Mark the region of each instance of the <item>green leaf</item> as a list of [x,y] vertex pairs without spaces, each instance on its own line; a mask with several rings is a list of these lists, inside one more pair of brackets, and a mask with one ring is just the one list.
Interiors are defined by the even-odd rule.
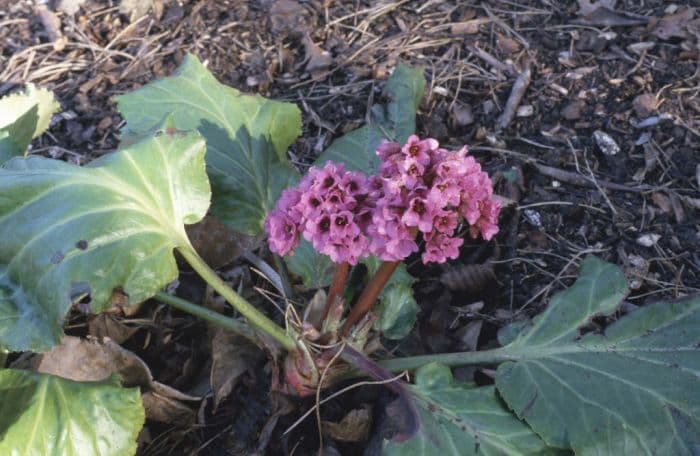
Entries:
[[27,84],[25,91],[11,94],[0,99],[0,130],[5,129],[13,123],[21,116],[35,106],[37,106],[37,120],[33,131],[31,137],[36,137],[43,133],[48,127],[52,116],[61,106],[55,101],[53,93],[44,89],[38,89],[32,84]]
[[261,233],[265,216],[274,205],[282,189],[296,182],[299,173],[286,160],[286,149],[301,133],[301,115],[295,104],[272,101],[259,96],[248,96],[218,82],[196,57],[188,55],[175,75],[149,84],[133,92],[117,98],[118,108],[126,120],[125,135],[140,135],[148,131],[171,112],[176,128],[186,130],[198,129],[207,141],[207,167],[213,190],[212,213],[221,221],[236,230],[251,234]]
[[[405,263],[400,263],[388,281],[385,288],[394,285],[401,285],[412,286],[416,280],[408,271]],[[362,262],[367,268],[367,273],[368,277],[373,277],[383,262],[377,257],[373,255],[362,260]]]
[[289,271],[301,278],[304,286],[309,289],[316,289],[323,288],[331,284],[334,272],[334,264],[328,256],[318,253],[308,241],[301,239],[299,246],[295,249],[294,254],[285,256],[284,259]]
[[[395,340],[403,338],[409,334],[415,323],[419,308],[414,297],[412,286],[416,279],[409,274],[405,264],[401,263],[393,273],[379,297],[379,303],[372,311],[379,317],[373,328],[382,332],[384,337]],[[367,276],[372,277],[380,267],[381,261],[375,256],[371,256],[361,261],[367,268]]]
[[517,320],[499,329],[497,333],[497,339],[500,345],[504,346],[510,343],[517,338],[520,334],[531,326],[532,322],[526,319],[522,320]]
[[29,456],[59,455],[66,456],[101,455],[132,455],[136,453],[136,438],[146,419],[138,388],[122,388],[116,376],[101,382],[77,382],[54,376],[4,368],[0,372],[0,454],[6,455]]
[[32,139],[38,136],[47,129],[52,115],[60,108],[52,93],[44,89],[38,89],[32,84],[28,84],[23,92],[11,94],[0,99],[0,164],[14,156],[22,155],[26,150]]
[[571,448],[578,454],[691,455],[700,453],[700,317],[700,296],[675,302],[654,304],[639,309],[610,325],[603,334],[591,333],[581,336],[579,329],[595,315],[612,313],[626,294],[626,280],[619,268],[590,256],[583,262],[580,276],[573,286],[553,297],[547,310],[512,342],[501,350],[505,356],[518,361],[502,363],[497,370],[496,386],[508,405],[536,431],[549,445]]
[[401,339],[407,336],[414,326],[419,308],[414,297],[412,288],[405,284],[394,284],[396,285],[387,286],[380,296],[379,303],[375,308],[374,311],[379,317],[374,326],[378,330],[382,332],[382,335],[388,339]]
[[178,271],[172,251],[175,247],[191,249],[183,225],[198,222],[207,212],[210,194],[204,163],[205,141],[197,134],[187,134],[167,128],[165,133],[146,139],[119,152],[106,155],[84,167],[41,157],[13,158],[0,171],[0,232],[6,233],[0,247],[0,345],[14,351],[28,350],[45,351],[57,344],[62,334],[61,323],[71,303],[89,293],[92,311],[98,312],[108,307],[113,290],[120,289],[129,296],[130,303],[142,302],[178,276]]
[[391,101],[385,106],[374,106],[371,111],[370,120],[367,125],[353,131],[335,140],[316,161],[316,165],[322,165],[328,160],[345,163],[347,169],[361,171],[367,173],[373,173],[377,171],[379,166],[379,160],[375,153],[376,148],[383,138],[402,143],[415,131],[415,114],[420,104],[424,93],[425,81],[422,69],[413,69],[404,65],[398,65],[387,82],[385,90]]
[[382,454],[388,456],[439,455],[443,456],[452,455],[458,456],[481,455],[524,455],[553,453],[535,433],[503,406],[497,397],[493,386],[475,388],[471,385],[457,382],[453,378],[449,367],[432,362],[416,371],[415,386],[411,387],[418,409],[421,423],[417,434],[404,442],[385,441]]
[[34,105],[23,114],[13,123],[0,130],[0,164],[1,164],[13,157],[23,155],[31,141],[38,119],[38,105]]

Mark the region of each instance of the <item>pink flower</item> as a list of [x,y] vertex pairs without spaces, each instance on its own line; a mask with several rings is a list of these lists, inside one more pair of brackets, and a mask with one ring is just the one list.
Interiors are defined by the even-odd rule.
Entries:
[[421,232],[428,233],[432,231],[435,208],[428,200],[417,195],[416,197],[412,198],[406,210],[401,219],[406,226],[413,227],[417,227]]
[[470,227],[470,234],[475,239],[480,232],[484,240],[490,240],[499,230],[497,223],[498,214],[501,208],[500,203],[494,199],[489,199],[483,201],[480,207],[480,216],[476,222]]
[[442,210],[435,215],[433,223],[434,229],[438,232],[448,235],[452,235],[458,224],[458,215],[453,211],[448,211]]
[[269,240],[270,250],[281,255],[285,255],[294,249],[298,243],[298,225],[293,218],[288,216],[283,211],[272,211],[266,220],[264,227],[269,236]]
[[424,264],[432,262],[443,263],[448,259],[455,259],[459,257],[459,247],[463,244],[464,240],[461,238],[457,238],[451,237],[439,232],[435,232],[425,236],[426,244],[425,251],[422,255],[422,260]]
[[411,135],[401,150],[408,159],[415,161],[425,166],[429,165],[431,161],[431,153],[437,150],[439,146],[439,144],[437,140],[430,138],[422,140],[417,135]]

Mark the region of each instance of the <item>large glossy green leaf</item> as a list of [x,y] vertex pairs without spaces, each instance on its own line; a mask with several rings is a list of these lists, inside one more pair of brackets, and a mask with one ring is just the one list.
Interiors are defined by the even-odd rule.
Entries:
[[24,91],[6,96],[0,99],[0,164],[12,157],[23,154],[33,138],[37,137],[47,129],[53,113],[57,111],[59,107],[52,93],[44,89],[38,89],[32,84],[28,84]]
[[94,455],[107,456],[133,455],[136,451],[136,438],[145,420],[145,415],[138,388],[122,388],[116,376],[101,382],[77,382],[54,376],[3,368],[0,372],[0,454],[7,456],[44,456],[48,455],[77,456]]
[[328,160],[345,163],[347,169],[352,169],[372,174],[378,170],[379,160],[375,153],[376,148],[382,139],[403,142],[415,131],[415,114],[420,104],[424,93],[425,81],[422,69],[415,69],[402,65],[398,65],[387,82],[385,90],[391,101],[385,106],[376,105],[372,107],[369,123],[337,139],[321,155],[315,163],[322,165]]
[[185,130],[198,129],[207,141],[207,164],[213,192],[212,211],[217,218],[234,229],[251,234],[260,234],[265,216],[274,205],[282,189],[298,180],[298,173],[286,160],[286,150],[301,131],[301,119],[299,110],[294,104],[271,101],[259,96],[248,96],[220,83],[194,56],[188,55],[175,75],[149,84],[135,91],[117,98],[119,110],[126,120],[125,135],[140,135],[157,125],[166,115],[171,114],[177,128]]
[[209,205],[210,191],[204,164],[205,145],[201,135],[167,130],[118,152],[104,156],[83,167],[41,157],[13,158],[0,169],[0,229],[3,239],[0,245],[0,345],[16,351],[24,350],[45,351],[57,343],[62,335],[61,322],[72,302],[89,292],[92,311],[98,312],[108,307],[113,290],[118,289],[127,294],[131,303],[144,301],[177,276],[177,268],[172,251],[174,247],[191,248],[183,226],[202,219]]
[[509,406],[552,446],[573,448],[577,454],[692,455],[700,454],[700,297],[696,296],[676,302],[659,303],[641,308],[615,322],[603,334],[589,333],[581,336],[579,329],[595,315],[612,313],[626,294],[626,281],[620,268],[590,256],[583,262],[580,276],[573,286],[553,297],[547,310],[502,350],[505,356],[518,361],[502,363],[497,370],[496,386]]
[[418,433],[404,442],[385,441],[382,454],[389,456],[420,456],[523,455],[553,453],[535,433],[525,424],[519,420],[506,408],[497,397],[493,386],[476,388],[472,385],[459,383],[454,380],[449,368],[443,365],[433,363],[423,367],[416,372],[415,385],[411,388],[419,411],[420,423]]

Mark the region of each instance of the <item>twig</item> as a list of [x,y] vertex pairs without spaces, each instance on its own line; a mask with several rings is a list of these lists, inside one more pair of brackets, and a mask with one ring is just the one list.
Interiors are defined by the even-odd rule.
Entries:
[[341,355],[345,347],[344,341],[343,343],[335,355],[331,359],[327,365],[322,372],[317,386],[315,394],[316,406],[316,415],[317,425],[319,436],[319,456],[322,456],[323,452],[323,446],[322,423],[321,415],[320,410],[320,398],[321,392],[326,375],[330,368]]
[[466,45],[467,50],[474,54],[481,59],[491,66],[510,76],[515,76],[517,73],[513,67],[504,63],[489,53],[473,45]]
[[531,75],[530,62],[526,60],[522,71],[515,81],[503,112],[497,120],[497,128],[501,130],[505,129],[515,116],[517,109],[531,81]]
[[[567,183],[580,186],[592,188],[598,188],[589,178],[582,175],[568,171],[532,162],[532,165],[542,174]],[[641,193],[654,189],[654,187],[646,185],[639,185],[635,187],[631,187],[603,180],[597,179],[598,186],[613,190],[637,193]]]
[[491,12],[491,10],[487,7],[485,2],[481,4],[481,6],[487,14],[492,21],[501,27],[504,31],[512,33],[522,44],[525,49],[530,49],[530,45],[528,41],[524,37],[509,26],[500,18]]
[[614,215],[618,215],[618,212],[605,192],[601,187],[596,178],[585,155],[585,150],[584,152],[584,159],[589,176],[591,181],[599,192],[610,208]]

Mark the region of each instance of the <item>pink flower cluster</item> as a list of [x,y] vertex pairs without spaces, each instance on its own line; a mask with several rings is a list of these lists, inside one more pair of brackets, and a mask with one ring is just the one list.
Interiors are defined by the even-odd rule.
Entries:
[[270,212],[265,223],[265,229],[268,234],[270,249],[280,255],[284,255],[294,250],[299,243],[299,233],[320,252],[329,256],[335,263],[348,262],[355,265],[361,257],[367,256],[369,241],[365,235],[371,215],[372,208],[368,204],[369,181],[364,174],[344,170],[343,164],[335,164],[329,161],[324,168],[312,168],[296,187],[284,190],[274,210]]
[[490,179],[473,157],[467,155],[466,147],[454,153],[441,148],[435,139],[421,139],[413,134],[404,146],[390,142],[381,143],[376,153],[381,157],[380,174],[376,180],[381,183],[381,189],[373,215],[371,251],[383,260],[400,260],[419,249],[415,241],[417,231],[421,232],[425,241],[425,250],[422,256],[423,263],[436,262],[441,263],[458,257],[463,238],[453,237],[462,216],[468,222],[471,236],[475,238],[479,234],[488,241],[498,232],[497,219],[500,208],[498,201],[493,198],[493,191]]
[[441,148],[435,139],[421,139],[413,134],[404,145],[384,141],[376,151],[381,160],[380,173],[369,178],[360,173],[345,171],[343,166],[328,162],[323,169],[312,168],[297,187],[285,190],[275,208],[269,215],[265,223],[271,250],[282,255],[294,250],[301,234],[320,252],[330,256],[333,261],[354,264],[361,258],[370,254],[377,255],[382,261],[400,261],[419,249],[415,238],[420,231],[425,242],[425,250],[422,256],[423,263],[436,262],[441,263],[458,257],[463,238],[455,237],[455,232],[462,218],[468,223],[471,236],[490,240],[498,231],[497,221],[500,205],[494,198],[490,179],[473,157],[467,155],[466,147],[454,153]]

